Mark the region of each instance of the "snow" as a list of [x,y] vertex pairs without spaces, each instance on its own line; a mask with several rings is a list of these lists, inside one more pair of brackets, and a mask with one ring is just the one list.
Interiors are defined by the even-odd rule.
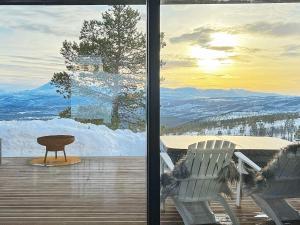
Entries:
[[246,136],[216,135],[169,135],[165,136],[160,137],[163,144],[167,149],[187,149],[189,145],[193,143],[197,143],[202,141],[215,140],[226,140],[232,142],[236,144],[236,149],[239,150],[278,150],[292,143],[292,142],[278,138],[272,137],[268,137]]
[[103,125],[83,124],[70,119],[51,119],[53,120],[11,121],[0,121],[0,137],[2,140],[2,156],[6,157],[19,156],[17,157],[40,156],[45,153],[45,147],[40,145],[36,142],[36,138],[40,136],[59,134],[66,134],[75,136],[75,142],[70,145],[66,146],[66,151],[67,155],[92,156],[144,156],[146,153],[146,132],[136,133],[129,130],[112,130]]

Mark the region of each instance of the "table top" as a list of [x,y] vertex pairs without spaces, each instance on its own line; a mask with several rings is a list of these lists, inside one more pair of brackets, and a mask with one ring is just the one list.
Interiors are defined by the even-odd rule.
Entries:
[[54,149],[57,146],[62,146],[70,144],[74,142],[75,138],[74,136],[70,135],[48,135],[50,136],[45,136],[39,137],[37,138],[37,142],[42,145],[47,146],[54,146]]
[[161,141],[164,146],[167,150],[186,150],[190,144],[202,141],[210,140],[214,140],[218,139],[225,140],[232,142],[236,144],[236,149],[239,150],[279,150],[284,147],[292,143],[292,142],[278,138],[270,137],[243,136],[213,136],[179,135],[171,135],[169,136],[161,136]]

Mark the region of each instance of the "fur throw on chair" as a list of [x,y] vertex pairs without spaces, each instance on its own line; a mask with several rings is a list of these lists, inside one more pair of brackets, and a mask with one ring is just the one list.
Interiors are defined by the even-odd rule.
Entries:
[[188,178],[190,175],[190,173],[185,165],[186,157],[184,157],[178,161],[175,165],[173,170],[171,172],[162,174],[160,179],[161,187],[161,201],[163,201],[169,196],[173,196],[177,194],[181,178],[182,179]]
[[[181,180],[184,179],[188,178],[190,176],[190,172],[186,166],[185,164],[186,160],[186,156],[185,156],[179,160],[176,164],[172,172],[162,174],[160,179],[161,185],[161,201],[164,201],[168,196],[172,196],[177,195]],[[227,196],[230,197],[232,196],[232,191],[230,187],[230,184],[239,180],[239,174],[237,170],[237,168],[234,162],[235,161],[232,161],[227,165],[219,172],[217,181],[221,183],[225,183],[227,185],[222,186],[222,190],[220,190],[220,193],[222,193]]]
[[257,192],[262,192],[267,186],[270,181],[275,178],[275,173],[279,170],[281,165],[280,163],[284,158],[289,157],[287,158],[295,157],[296,153],[298,156],[300,153],[300,144],[296,143],[298,144],[293,144],[289,145],[281,150],[278,154],[276,154],[270,162],[259,172],[254,171],[253,169],[247,166],[245,166],[245,168],[248,173],[248,174],[243,175],[243,179],[245,187],[246,192],[250,193],[249,194]]

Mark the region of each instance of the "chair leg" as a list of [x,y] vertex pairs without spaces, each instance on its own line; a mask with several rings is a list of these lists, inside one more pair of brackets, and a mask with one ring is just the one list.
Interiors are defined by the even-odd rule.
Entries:
[[184,225],[205,224],[216,224],[217,222],[215,216],[211,210],[208,203],[204,201],[194,202],[181,202],[181,201],[174,198],[173,199],[174,203],[177,210],[182,218]]
[[45,155],[44,160],[44,164],[46,164],[46,161],[48,152],[47,149]]
[[65,150],[63,150],[65,161],[66,162],[67,162],[67,158],[66,155]]
[[162,200],[160,203],[160,211],[164,213],[165,211],[165,201],[167,200]]
[[291,206],[283,199],[266,199],[261,196],[257,194],[252,194],[251,196],[253,199],[262,210],[277,224],[275,225],[281,225],[285,224],[281,221],[292,220],[298,220],[300,219],[299,212],[297,211]]
[[227,202],[222,195],[219,195],[218,201],[221,203],[224,208],[226,212],[229,216],[233,225],[239,225],[238,219],[237,218]]
[[55,159],[57,159],[57,151],[55,151]]

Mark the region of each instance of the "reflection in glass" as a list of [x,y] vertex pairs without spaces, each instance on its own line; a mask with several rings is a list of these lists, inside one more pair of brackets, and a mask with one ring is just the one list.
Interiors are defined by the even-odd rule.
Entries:
[[[3,159],[0,170],[0,181],[1,185],[0,198],[5,199],[8,192],[10,200],[2,203],[1,208],[8,213],[0,214],[0,224],[21,223],[25,225],[40,224],[92,224],[113,223],[118,224],[136,222],[146,224],[146,172],[145,168],[146,142],[146,25],[146,5],[135,6],[119,5],[110,6],[98,5],[63,6],[33,5],[29,6],[0,6],[0,140]],[[48,136],[41,139],[47,147],[38,144],[36,139],[41,136]],[[12,202],[17,208],[10,212]]]

